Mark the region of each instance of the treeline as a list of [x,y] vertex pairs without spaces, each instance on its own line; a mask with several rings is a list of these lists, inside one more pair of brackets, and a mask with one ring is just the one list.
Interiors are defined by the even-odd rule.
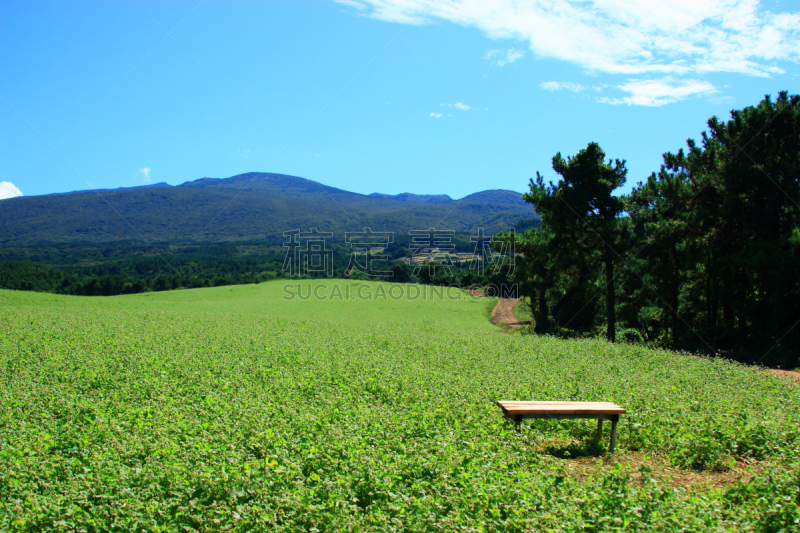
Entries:
[[732,112],[730,121],[711,118],[699,144],[689,139],[687,150],[664,154],[662,167],[625,196],[611,194],[626,181],[625,161],[605,161],[605,153],[594,142],[572,158],[553,157],[553,169],[563,179],[555,184],[537,174],[524,198],[542,215],[542,228],[527,232],[516,244],[518,255],[516,278],[523,293],[530,298],[536,332],[572,336],[605,334],[611,342],[622,338],[671,348],[718,354],[744,361],[792,368],[797,365],[800,345],[800,97],[782,92],[775,102],[768,97],[754,107]]
[[[88,296],[104,296],[179,289],[255,283],[291,276],[285,269],[286,252],[281,239],[260,241],[195,243],[161,243],[145,244],[136,242],[86,243],[39,243],[2,247],[0,253],[0,288]],[[385,280],[404,283],[410,282],[438,285],[499,285],[506,282],[508,269],[491,267],[484,272],[465,265],[450,265],[448,269],[424,266],[415,274],[414,269],[397,261],[414,255],[415,245],[409,235],[395,235],[392,242],[380,254],[386,260],[370,259],[374,271],[393,271],[393,276]],[[300,278],[320,278],[324,277],[374,279],[378,278],[353,270],[351,248],[340,239],[325,243],[332,259],[330,271],[304,272]],[[451,237],[453,252],[466,253],[474,251],[473,235],[458,233]],[[537,225],[537,221],[518,221],[515,232]],[[365,259],[362,255],[359,260],[363,264]]]
[[136,242],[84,243],[35,243],[3,247],[1,256],[7,261],[0,263],[0,288],[88,296],[107,296],[145,292],[257,283],[285,276],[282,271],[284,256],[280,239],[254,241],[185,243],[187,242],[145,244]]
[[[154,267],[158,265],[157,260],[153,260],[153,267],[147,269],[135,261],[129,270],[123,264],[97,265],[80,269],[71,268],[77,273],[41,264],[28,262],[10,262],[0,263],[0,289],[31,291],[84,296],[108,296],[146,292],[258,283],[274,279],[292,277],[282,270],[282,262],[278,261],[254,264],[253,260],[230,259],[220,262],[220,267],[215,269],[201,268],[194,262],[182,265],[174,265],[176,270],[161,268],[159,272]],[[445,286],[493,286],[499,289],[508,284],[509,264],[492,266],[485,271],[479,272],[464,265],[447,268],[423,265],[415,276],[415,269],[405,264],[375,261],[372,267],[377,271],[391,271],[393,276],[383,278],[364,274],[353,270],[345,271],[345,265],[338,264],[331,277],[387,281],[399,283],[416,283]],[[313,272],[293,278],[313,279],[327,277],[324,272]]]
[[256,283],[280,277],[283,258],[276,250],[259,241],[243,243],[158,243],[147,245],[135,242],[98,244],[86,243],[41,243],[18,247],[8,246],[2,250],[6,258],[39,260],[13,260],[0,263],[0,288],[88,296],[106,296],[144,292],[252,283]]
[[[0,288],[5,289],[56,293],[61,294],[91,296],[107,296],[139,293],[149,291],[161,291],[185,288],[197,288],[262,282],[282,276],[279,262],[276,270],[252,270],[242,269],[238,271],[220,270],[206,270],[196,273],[163,271],[152,277],[136,276],[128,272],[100,275],[77,274],[45,265],[26,262],[0,262]],[[93,267],[87,270],[120,270],[118,264],[107,268]],[[276,264],[264,264],[263,268],[274,268]]]

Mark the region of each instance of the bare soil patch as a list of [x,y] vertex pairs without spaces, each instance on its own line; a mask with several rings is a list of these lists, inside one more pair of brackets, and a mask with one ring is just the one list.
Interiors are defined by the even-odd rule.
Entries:
[[800,385],[800,371],[796,370],[768,369],[768,372],[774,375],[776,375],[794,382]]
[[499,300],[492,313],[492,322],[495,324],[506,324],[512,328],[518,328],[525,324],[525,322],[518,318],[514,313],[514,308],[519,301],[519,298],[508,298]]
[[646,455],[639,453],[627,453],[602,459],[591,457],[586,457],[564,460],[564,469],[566,474],[580,481],[586,480],[590,477],[612,469],[613,465],[620,464],[632,472],[631,479],[635,482],[641,483],[646,478],[653,477],[671,486],[692,487],[724,488],[732,485],[741,479],[746,479],[752,476],[760,466],[757,462],[739,462],[728,472],[699,471],[676,468],[670,464],[666,457],[662,457],[657,454]]

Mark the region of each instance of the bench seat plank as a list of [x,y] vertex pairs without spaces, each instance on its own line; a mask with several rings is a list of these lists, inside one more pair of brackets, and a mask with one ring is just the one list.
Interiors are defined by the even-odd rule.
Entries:
[[507,416],[522,415],[614,415],[626,414],[626,410],[622,407],[610,402],[574,402],[552,401],[497,401],[498,405]]

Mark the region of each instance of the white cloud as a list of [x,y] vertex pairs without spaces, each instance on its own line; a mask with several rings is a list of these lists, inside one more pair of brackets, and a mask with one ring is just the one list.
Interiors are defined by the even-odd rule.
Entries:
[[460,110],[464,111],[468,111],[472,108],[470,106],[465,104],[461,102],[458,102],[454,104],[447,104],[443,103],[439,106],[446,107],[453,107]]
[[[774,13],[761,7],[759,0],[673,0],[656,4],[651,0],[554,0],[543,2],[520,2],[516,0],[453,0],[431,3],[427,0],[347,0],[348,5],[359,6],[360,12],[377,19],[396,22],[422,24],[443,20],[469,27],[477,27],[493,39],[510,38],[526,42],[536,56],[568,61],[588,69],[620,74],[710,72],[738,72],[756,75],[767,75],[781,70],[770,62],[781,60],[800,61],[800,13]],[[501,50],[489,50],[487,59],[501,55]]]
[[681,80],[677,81],[669,78],[654,80],[630,80],[617,88],[630,95],[620,98],[598,98],[599,102],[618,105],[622,104],[648,106],[660,106],[679,101],[695,96],[717,94],[718,90],[709,82],[702,80]]
[[429,116],[435,118],[440,118],[444,115],[440,113],[431,112]]
[[488,50],[484,55],[484,59],[488,60],[493,59],[492,66],[503,66],[510,63],[513,63],[524,56],[525,52],[523,50],[519,50],[515,48],[511,48],[504,52],[503,50],[497,49]]
[[0,181],[0,200],[16,197],[22,196],[24,194],[13,183],[4,181]]
[[593,86],[586,86],[575,83],[569,82],[548,81],[540,84],[540,87],[549,91],[554,91],[565,90],[576,93],[580,93],[589,90],[599,92],[603,91],[601,87]]
[[[679,101],[695,96],[711,96],[720,92],[710,83],[703,80],[677,80],[670,77],[666,77],[659,79],[630,79],[622,85],[606,86],[607,89],[618,90],[628,95],[619,97],[602,96],[590,96],[599,102],[615,105],[628,104],[626,105],[659,106]],[[603,87],[595,86],[586,86],[570,82],[547,81],[540,84],[541,88],[550,91],[566,90],[575,93],[586,93],[590,91],[596,93],[603,91]]]
[[[637,105],[661,105],[662,101],[683,99],[684,91],[707,92],[709,83],[700,91],[697,78],[709,73],[724,72],[767,77],[784,71],[780,62],[800,62],[800,12],[772,12],[758,0],[674,0],[659,2],[652,0],[549,0],[537,2],[521,2],[517,0],[449,0],[432,3],[428,0],[335,0],[357,7],[357,13],[380,20],[420,25],[444,21],[481,30],[491,39],[512,39],[525,43],[535,57],[563,61],[580,67],[589,72],[630,76],[683,77],[692,78],[685,82],[663,83],[658,80],[635,80],[620,87],[629,92],[630,103],[645,102]],[[516,61],[524,51],[512,48],[508,50],[495,49],[487,51],[484,57],[499,66]],[[666,90],[662,95],[654,93],[659,88]]]
[[148,167],[144,167],[138,171],[142,176],[142,181],[146,183],[151,183],[150,174],[151,169]]

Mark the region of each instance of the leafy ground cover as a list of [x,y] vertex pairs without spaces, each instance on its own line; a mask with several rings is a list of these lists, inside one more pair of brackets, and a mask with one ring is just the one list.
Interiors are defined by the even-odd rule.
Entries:
[[519,319],[529,323],[531,325],[535,325],[533,314],[531,313],[530,306],[530,299],[527,297],[521,297],[517,303],[514,308],[514,313]]
[[[286,299],[283,281],[262,284],[100,298],[0,291],[0,530],[153,531],[435,531],[439,530],[500,531],[793,531],[800,527],[800,386],[734,363],[593,340],[566,340],[530,335],[498,336],[487,318],[488,299],[391,299],[386,283],[336,282],[361,289],[364,300],[335,299],[331,282],[302,282],[325,299]],[[519,434],[502,421],[495,399],[613,400],[629,409],[619,426],[618,453],[613,459],[603,454],[608,435],[595,443],[592,420],[532,421]]]

